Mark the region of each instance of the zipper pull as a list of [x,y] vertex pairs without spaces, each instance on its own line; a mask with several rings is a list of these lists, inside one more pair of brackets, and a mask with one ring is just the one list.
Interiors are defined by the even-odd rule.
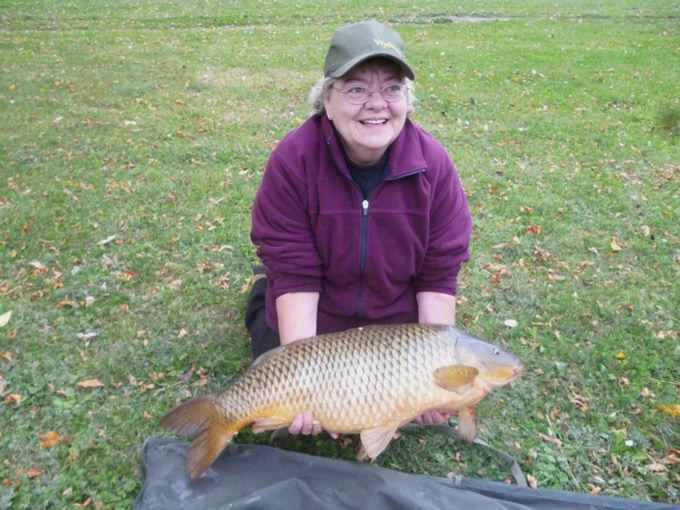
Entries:
[[369,203],[368,200],[363,200],[362,204],[363,214],[365,216],[367,216],[368,212]]

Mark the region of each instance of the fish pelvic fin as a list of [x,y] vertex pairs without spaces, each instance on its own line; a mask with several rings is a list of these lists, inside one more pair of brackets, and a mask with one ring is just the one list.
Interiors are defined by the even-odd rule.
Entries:
[[465,440],[470,442],[474,441],[477,436],[475,419],[474,416],[474,408],[470,406],[458,410],[458,435]]
[[231,424],[225,423],[220,419],[214,404],[217,393],[211,393],[185,402],[164,416],[161,420],[160,425],[177,435],[196,436],[190,446],[187,456],[187,467],[189,474],[192,479],[198,478],[212,463],[223,449],[228,445],[233,437],[241,427],[239,424]]
[[259,433],[270,430],[274,430],[282,428],[287,427],[292,423],[291,419],[288,419],[275,416],[264,417],[255,419],[252,426],[252,433]]
[[399,422],[362,430],[360,434],[362,444],[362,448],[357,456],[357,460],[362,460],[366,457],[374,459],[384,450],[392,439],[400,424]]
[[472,383],[479,373],[477,369],[473,367],[464,365],[451,365],[447,366],[441,367],[434,371],[434,376],[435,384],[446,390],[459,392]]

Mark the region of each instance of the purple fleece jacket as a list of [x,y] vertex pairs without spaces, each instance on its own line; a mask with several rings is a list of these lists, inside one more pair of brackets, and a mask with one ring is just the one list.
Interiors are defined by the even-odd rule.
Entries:
[[391,147],[387,176],[374,190],[368,200],[364,200],[359,188],[350,177],[337,133],[325,114],[316,114],[285,136],[272,153],[253,205],[251,238],[267,270],[266,320],[270,328],[278,331],[275,299],[289,292],[320,292],[317,325],[318,334],[369,324],[418,322],[416,294],[424,290],[454,295],[457,291],[457,275],[462,263],[470,259],[468,250],[471,231],[471,219],[464,193],[454,166],[444,148],[427,132],[409,120]]

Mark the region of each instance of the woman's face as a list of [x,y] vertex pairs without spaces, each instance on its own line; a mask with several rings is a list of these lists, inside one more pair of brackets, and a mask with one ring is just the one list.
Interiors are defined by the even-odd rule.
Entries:
[[339,133],[347,156],[356,164],[369,165],[377,162],[392,142],[397,138],[405,123],[407,115],[407,101],[405,97],[396,102],[387,103],[379,92],[372,93],[367,103],[360,105],[351,104],[339,91],[345,91],[353,87],[366,87],[373,91],[378,91],[391,84],[403,84],[403,78],[389,67],[377,66],[358,66],[336,81],[332,88],[326,93],[324,102],[326,113]]

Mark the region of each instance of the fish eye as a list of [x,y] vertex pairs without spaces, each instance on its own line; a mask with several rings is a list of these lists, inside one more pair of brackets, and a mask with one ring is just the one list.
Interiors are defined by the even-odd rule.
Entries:
[[494,348],[493,350],[493,354],[497,356],[500,355],[500,350],[498,348]]

